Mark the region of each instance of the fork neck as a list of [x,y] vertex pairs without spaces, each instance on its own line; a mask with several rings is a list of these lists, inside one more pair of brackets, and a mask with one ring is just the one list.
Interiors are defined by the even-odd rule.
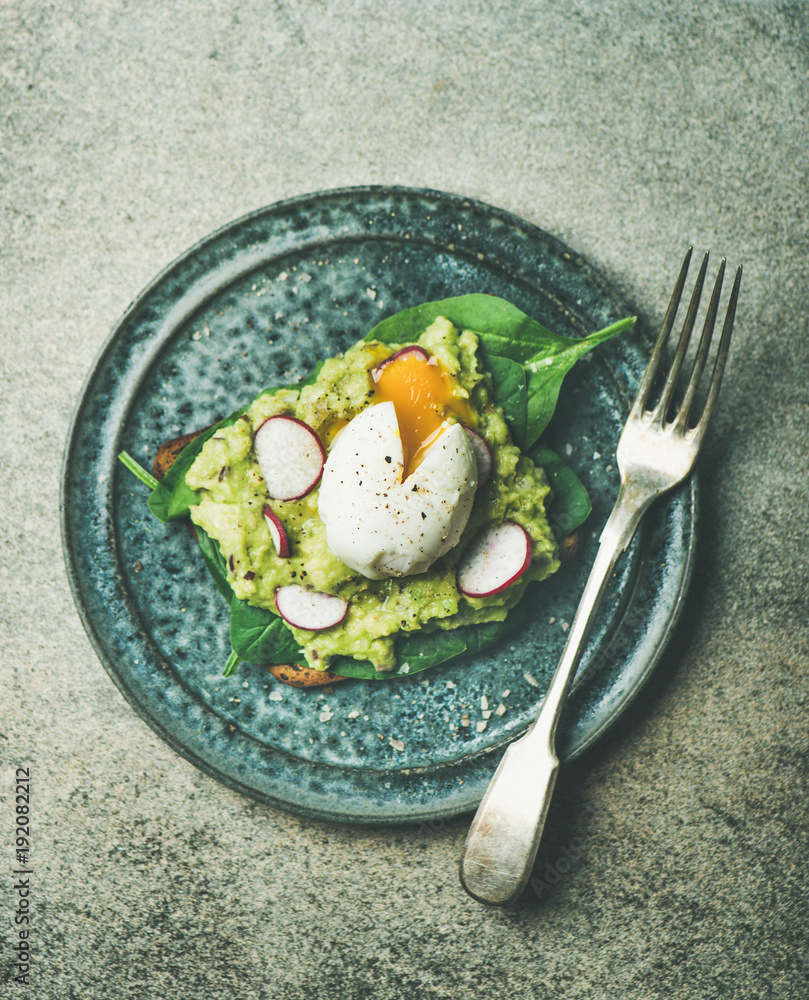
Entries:
[[630,543],[645,512],[655,498],[622,481],[615,505],[602,531],[597,554],[568,633],[568,637],[557,669],[553,676],[543,702],[543,708],[532,730],[534,736],[553,747],[556,729],[563,704],[583,654],[602,597],[607,587],[618,559]]
[[636,480],[629,481],[623,476],[615,504],[600,535],[599,554],[604,550],[614,551],[611,569],[620,555],[629,545],[644,515],[653,502],[663,491],[651,490],[648,484],[640,483]]

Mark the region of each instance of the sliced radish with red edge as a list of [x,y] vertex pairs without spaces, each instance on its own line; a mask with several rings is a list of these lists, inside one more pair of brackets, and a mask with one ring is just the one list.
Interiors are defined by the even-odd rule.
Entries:
[[265,505],[263,513],[277,553],[280,558],[288,558],[290,553],[288,537],[281,521],[269,505]]
[[524,528],[513,522],[505,522],[500,525],[484,530],[472,544],[462,559],[457,572],[458,588],[466,595],[472,597],[488,597],[503,591],[522,575],[530,564],[533,551],[532,540]]
[[394,361],[407,356],[413,356],[425,362],[429,361],[430,356],[426,350],[417,345],[410,345],[400,349],[381,362],[374,370],[373,375],[376,381],[380,372],[388,365]]
[[256,431],[254,437],[256,456],[270,496],[279,500],[297,500],[310,492],[319,483],[326,457],[326,451],[317,434],[307,423],[289,415],[276,415],[265,420]]
[[493,461],[491,449],[487,441],[477,432],[468,427],[464,427],[471,444],[475,458],[477,470],[478,490],[487,481],[491,474],[493,465]]
[[281,587],[276,591],[275,602],[280,615],[292,626],[303,629],[318,631],[330,628],[340,623],[346,615],[348,608],[348,602],[338,597],[320,592],[307,589],[298,585],[293,584]]

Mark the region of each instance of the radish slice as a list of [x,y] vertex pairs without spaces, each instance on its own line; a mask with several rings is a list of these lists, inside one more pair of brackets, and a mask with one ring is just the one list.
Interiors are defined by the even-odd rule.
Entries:
[[290,553],[288,537],[281,521],[269,505],[265,505],[263,513],[278,555],[281,558],[288,558]]
[[372,373],[375,381],[377,380],[380,372],[389,364],[396,360],[409,355],[416,357],[425,362],[429,361],[430,356],[426,350],[417,345],[410,345],[400,349],[385,359],[376,367]]
[[326,458],[326,452],[318,436],[308,424],[289,415],[278,415],[269,418],[262,423],[254,435],[254,445],[258,462],[270,497],[281,500],[294,500],[303,497],[315,487],[320,479]]
[[504,523],[486,530],[475,540],[465,554],[458,569],[457,578],[459,589],[466,595],[472,597],[488,597],[503,591],[524,573],[531,561],[533,548],[531,538],[521,526],[513,522]]
[[327,629],[341,622],[347,613],[348,602],[338,597],[315,591],[294,584],[281,587],[275,593],[275,602],[280,615],[291,625],[298,628],[316,631]]
[[491,449],[487,441],[477,432],[467,427],[464,427],[473,449],[477,470],[478,490],[486,482],[491,474],[493,465],[493,461]]

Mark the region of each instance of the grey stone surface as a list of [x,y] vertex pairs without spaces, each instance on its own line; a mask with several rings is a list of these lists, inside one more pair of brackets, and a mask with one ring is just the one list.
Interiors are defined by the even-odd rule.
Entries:
[[[802,997],[807,994],[807,685],[809,314],[809,4],[749,2],[396,2],[305,2],[109,0],[10,0],[0,7],[0,338],[3,491],[0,711],[3,996],[43,998],[450,998],[470,996],[595,998]],[[58,521],[59,467],[72,408],[93,358],[125,306],[158,271],[198,238],[247,211],[294,194],[365,182],[426,186],[478,197],[534,221],[588,256],[655,326],[661,318],[679,256],[689,242],[746,265],[736,340],[713,432],[703,455],[703,519],[698,572],[683,620],[653,682],[620,727],[562,778],[536,872],[549,887],[507,911],[483,909],[461,894],[455,868],[467,821],[454,820],[437,829],[356,829],[302,820],[242,799],[178,758],[130,710],[96,659],[74,610],[61,557]],[[12,775],[18,763],[33,768],[34,952],[31,989],[13,982]]]

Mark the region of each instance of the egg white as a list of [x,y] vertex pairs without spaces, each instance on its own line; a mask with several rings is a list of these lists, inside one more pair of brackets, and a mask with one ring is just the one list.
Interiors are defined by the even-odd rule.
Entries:
[[402,482],[404,468],[402,444],[394,404],[386,401],[367,408],[355,417],[336,437],[323,470],[319,496],[319,514],[325,526],[327,543],[332,552],[347,565],[371,580],[422,573],[458,542],[469,517],[477,484],[476,461],[470,440],[460,424],[450,424],[428,448],[417,469]]

